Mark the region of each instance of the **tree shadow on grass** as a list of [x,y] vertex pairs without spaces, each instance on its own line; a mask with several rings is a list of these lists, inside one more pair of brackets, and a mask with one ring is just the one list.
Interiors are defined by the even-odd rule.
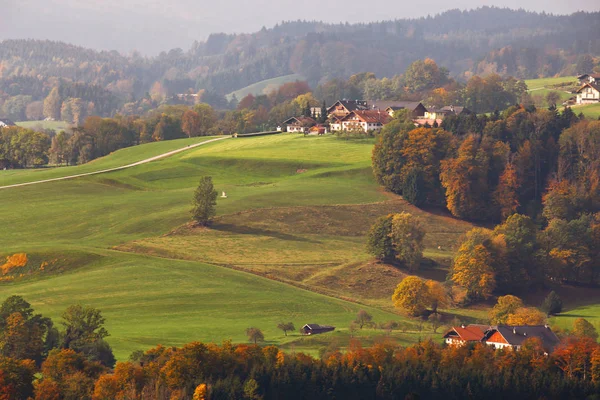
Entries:
[[244,226],[229,224],[216,223],[211,226],[213,230],[231,233],[248,235],[259,236],[266,236],[283,240],[319,244],[323,243],[322,242],[280,232],[276,231]]

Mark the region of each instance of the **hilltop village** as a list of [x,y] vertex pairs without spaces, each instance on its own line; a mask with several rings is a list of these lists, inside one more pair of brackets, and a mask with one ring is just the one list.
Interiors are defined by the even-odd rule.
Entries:
[[464,115],[471,114],[471,111],[464,107],[446,106],[439,108],[432,107],[426,108],[421,102],[401,101],[378,101],[370,102],[362,100],[339,100],[329,107],[306,107],[304,115],[288,118],[276,130],[285,132],[319,135],[332,132],[349,131],[371,133],[380,130],[393,119],[398,111],[406,111],[416,126],[438,127],[445,117],[449,115]]

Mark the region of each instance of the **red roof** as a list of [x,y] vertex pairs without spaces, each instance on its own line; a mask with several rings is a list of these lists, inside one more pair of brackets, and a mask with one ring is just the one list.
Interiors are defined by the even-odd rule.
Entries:
[[350,119],[354,116],[358,117],[362,122],[388,124],[393,118],[387,113],[382,111],[376,110],[355,110],[343,118],[344,122]]
[[444,337],[445,338],[452,335],[449,335],[454,332],[458,335],[461,340],[468,341],[479,341],[484,338],[485,333],[480,326],[472,325],[468,326],[454,327],[445,334]]

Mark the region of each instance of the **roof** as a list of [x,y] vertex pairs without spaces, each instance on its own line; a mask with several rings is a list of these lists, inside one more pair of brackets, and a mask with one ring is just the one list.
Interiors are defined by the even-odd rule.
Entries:
[[464,107],[456,106],[445,106],[441,108],[440,111],[444,112],[448,112],[457,114],[457,115],[462,113],[463,111],[465,112],[469,112],[469,110]]
[[484,338],[486,329],[489,328],[482,325],[472,325],[464,326],[454,327],[447,332],[443,337],[445,338],[449,337],[452,332],[454,332],[459,336],[461,340],[468,341],[480,341]]
[[393,110],[404,109],[414,110],[421,105],[422,107],[422,102],[406,101],[373,101],[370,105],[372,109],[386,110],[391,107]]
[[329,114],[333,108],[337,105],[339,104],[346,108],[349,112],[351,112],[355,110],[364,110],[368,108],[368,105],[366,101],[362,100],[339,100],[336,102],[326,110]]
[[313,126],[317,122],[313,119],[314,118],[301,116],[302,117],[292,117],[283,122],[283,124],[298,124],[302,126],[308,127]]
[[377,110],[367,110],[363,111],[357,110],[349,114],[342,119],[345,121],[349,119],[353,116],[357,116],[361,121],[369,123],[378,123],[385,124],[389,123],[392,119],[388,113]]
[[578,93],[584,88],[587,86],[591,87],[597,91],[600,92],[600,85],[599,85],[595,83],[587,83],[583,85],[577,90],[577,94]]
[[311,330],[326,329],[328,329],[335,328],[335,327],[327,325],[311,324],[307,324],[303,326],[303,328],[307,328]]
[[508,343],[514,346],[520,346],[526,340],[533,337],[536,337],[540,339],[546,349],[551,350],[558,344],[560,340],[552,330],[546,325],[541,325],[539,326],[499,326],[493,327],[486,333],[485,338],[486,340],[496,332],[500,333]]
[[16,126],[16,125],[12,120],[4,118],[1,118],[0,120],[0,124],[6,125],[9,126]]

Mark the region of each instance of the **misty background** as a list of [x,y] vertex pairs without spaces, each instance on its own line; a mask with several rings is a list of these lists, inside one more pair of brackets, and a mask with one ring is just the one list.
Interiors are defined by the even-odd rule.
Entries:
[[567,14],[578,11],[600,11],[600,0],[547,1],[541,0],[502,0],[498,1],[458,0],[450,3],[442,0],[402,4],[396,0],[382,0],[376,3],[361,0],[329,1],[306,0],[301,2],[290,0],[257,0],[253,1],[235,0],[217,2],[213,1],[177,0],[168,2],[153,0],[0,0],[3,12],[0,16],[0,39],[27,38],[57,40],[95,49],[114,50],[126,53],[136,50],[149,56],[174,48],[188,49],[194,41],[203,41],[212,33],[248,33],[260,30],[264,26],[268,28],[283,21],[300,20],[316,20],[333,23],[346,22],[352,23],[433,16],[449,9],[468,9],[486,5],[559,14]]

